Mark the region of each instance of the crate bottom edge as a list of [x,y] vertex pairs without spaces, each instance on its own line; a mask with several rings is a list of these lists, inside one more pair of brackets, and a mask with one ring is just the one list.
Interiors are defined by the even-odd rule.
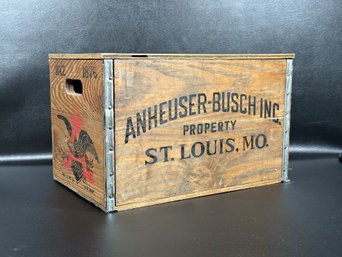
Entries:
[[281,178],[275,180],[274,179],[270,180],[262,181],[246,184],[238,185],[222,188],[216,189],[212,189],[204,191],[189,194],[176,196],[174,197],[163,198],[155,200],[126,204],[120,205],[116,205],[116,211],[121,211],[138,208],[161,204],[195,198],[208,196],[218,194],[245,189],[253,188],[263,186],[281,183]]

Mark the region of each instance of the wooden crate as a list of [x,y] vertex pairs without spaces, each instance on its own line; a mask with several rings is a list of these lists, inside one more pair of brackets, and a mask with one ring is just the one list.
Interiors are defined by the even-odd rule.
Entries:
[[265,185],[287,181],[291,86],[293,54],[229,55],[169,54],[50,54],[52,136],[53,140],[53,178],[107,212],[116,211]]

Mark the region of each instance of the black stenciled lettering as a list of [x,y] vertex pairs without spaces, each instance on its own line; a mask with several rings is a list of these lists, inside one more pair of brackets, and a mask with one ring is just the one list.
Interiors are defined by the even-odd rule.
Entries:
[[162,107],[167,105],[167,102],[163,102],[159,104],[159,112],[160,116],[159,121],[160,121],[160,125],[167,123],[167,120],[164,120],[164,117],[163,117],[166,113],[166,111],[162,109],[165,107]]
[[219,112],[221,108],[220,104],[221,94],[217,92],[215,92],[213,93],[212,108],[213,112]]
[[205,123],[204,126],[204,132],[207,133],[210,129],[210,123]]
[[146,155],[147,156],[151,158],[151,159],[152,160],[148,161],[145,160],[145,165],[150,165],[156,163],[158,160],[157,156],[152,153],[152,152],[156,152],[156,149],[154,148],[151,148],[147,149],[145,153]]
[[97,78],[97,74],[94,66],[84,66],[82,70],[82,77],[85,78],[93,78],[93,79]]
[[266,147],[268,147],[267,140],[267,138],[265,134],[260,134],[256,136],[254,135],[248,136],[244,136],[243,139],[243,149],[244,151],[248,149],[254,150],[254,146],[258,148],[259,149]]
[[275,117],[277,117],[276,111],[280,110],[279,109],[279,104],[275,103],[273,105],[273,110],[272,115],[273,117],[272,121],[276,123],[281,124],[280,120],[277,118],[273,118]]
[[169,120],[169,121],[176,120],[177,118],[178,101],[178,100],[176,97],[174,100],[174,116],[172,116],[172,102],[170,99],[168,102]]
[[195,105],[194,101],[196,97],[196,94],[193,94],[189,95],[189,116],[196,115],[196,113],[197,112],[193,111],[193,108]]
[[202,93],[199,93],[198,96],[198,114],[202,113],[201,112],[201,106],[203,110],[203,113],[207,113],[206,106],[207,101],[207,97],[206,94]]
[[233,131],[235,128],[236,120],[232,120],[231,122],[232,128]]
[[172,146],[162,146],[164,147],[160,147],[160,152],[164,152],[164,162],[168,162],[169,160],[169,154],[168,156],[169,151],[168,151],[169,149],[172,150]]
[[179,98],[179,105],[183,110],[183,112],[179,112],[179,117],[186,117],[188,115],[188,111],[187,106],[183,103],[185,102],[189,101],[188,100],[187,96],[183,96]]
[[57,64],[55,67],[55,75],[58,75],[65,76],[65,66],[61,64]]
[[[193,144],[191,148],[192,157],[193,156],[197,158],[203,155],[205,151],[205,147],[203,143],[201,142],[197,142]],[[199,151],[200,149],[199,154],[196,150],[196,147],[197,145],[200,146]]]
[[263,98],[261,98],[260,101],[260,115],[259,113],[261,119],[263,116]]
[[267,144],[267,138],[265,134],[259,134],[257,137],[256,135],[255,142],[256,147],[260,149],[265,147]]
[[253,135],[249,137],[245,136],[243,136],[243,150],[246,151],[244,150],[251,148],[249,149],[254,149],[254,135]]
[[211,141],[206,141],[207,155],[215,155],[217,151],[217,140],[214,140],[214,150],[212,151],[210,151]]
[[[125,141],[127,143],[131,137],[135,138],[145,132],[166,123],[177,119],[209,112],[238,112],[242,114],[257,115],[265,119],[272,121],[281,125],[281,121],[276,118],[281,105],[260,97],[260,101],[256,96],[248,95],[243,93],[229,92],[212,92],[212,99],[208,100],[206,93],[191,94],[187,96],[183,96],[162,102],[160,104],[154,105],[136,113],[136,116],[127,118]],[[218,121],[184,125],[183,128],[183,135],[191,135],[221,132],[235,129],[236,119],[229,121]],[[255,146],[255,137],[251,142],[251,138],[245,136],[244,143],[245,148],[253,149]],[[207,104],[211,105],[207,110]],[[260,110],[259,114],[256,113]]]
[[153,129],[152,128],[152,121],[154,121],[154,127],[157,127],[157,105],[154,105],[154,112],[152,115],[152,109],[150,106],[148,109],[148,118],[149,130]]
[[195,125],[196,124],[190,124],[190,135],[195,135],[195,127],[196,129]]
[[229,125],[230,121],[226,121],[224,122],[225,124],[225,129],[228,130],[229,129]]
[[264,102],[264,118],[268,118],[271,117],[272,113],[272,105],[271,101],[269,101],[265,99]]
[[222,112],[229,112],[230,110],[230,93],[229,91],[226,95],[225,97],[225,93],[222,93]]
[[84,67],[82,70],[82,77],[84,78],[88,78],[89,74],[89,72],[87,67]]
[[182,160],[187,159],[189,159],[191,157],[190,154],[190,152],[186,157],[185,154],[185,144],[181,144],[180,146],[181,150],[181,158]]
[[184,125],[183,128],[183,135],[185,135],[188,130],[189,132],[189,126],[188,125]]
[[[218,126],[217,130],[218,132],[222,132],[223,130],[223,122],[218,122]],[[227,128],[227,130],[228,130],[228,129]]]
[[203,124],[201,123],[197,125],[197,134],[202,134],[203,132]]
[[248,104],[248,114],[251,115],[251,114],[256,115],[256,96],[249,96],[248,99],[249,97]]
[[210,128],[211,126],[211,131],[212,133],[216,132],[216,123],[214,122],[209,125],[211,125]]
[[239,102],[238,104],[239,94],[237,93],[232,93],[231,95],[231,99],[232,103],[231,110],[233,112],[238,112],[239,110]]
[[233,151],[234,151],[235,147],[235,139],[233,138],[228,138],[225,143],[226,143],[226,144],[228,147],[229,148],[224,150],[226,151],[224,152],[229,153]]
[[279,104],[278,103],[274,103],[273,106],[272,117],[276,117],[277,115],[276,116],[276,111],[280,110],[279,109]]
[[224,139],[220,139],[220,149],[219,147],[220,151],[220,154],[224,153],[223,152],[223,145]]
[[125,144],[129,143],[128,142],[129,136],[133,136],[134,139],[136,136],[135,130],[133,124],[132,119],[133,118],[129,117],[127,119],[126,127],[125,140]]
[[241,94],[240,97],[240,113],[244,114],[247,113],[247,108],[242,106],[244,106],[244,101],[247,100],[247,95],[243,94]]
[[141,132],[140,131],[140,127],[142,131],[142,133],[145,133],[146,131],[146,110],[143,110],[142,117],[140,113],[137,113],[136,116],[136,122],[137,120],[136,125],[137,129],[136,133],[138,137],[139,136]]

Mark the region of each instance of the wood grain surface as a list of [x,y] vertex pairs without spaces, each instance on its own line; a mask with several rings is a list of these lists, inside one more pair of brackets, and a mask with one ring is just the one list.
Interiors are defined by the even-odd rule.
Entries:
[[[129,58],[115,60],[115,130],[116,180],[116,207],[120,210],[221,192],[280,182],[281,178],[285,78],[286,60],[218,60],[194,59],[190,60],[153,58]],[[214,94],[223,94],[226,98],[228,92],[235,95],[235,100],[243,99],[237,112],[233,112],[234,106],[229,112],[217,111],[218,107],[214,107]],[[187,115],[169,121],[168,102],[178,101],[178,117],[185,113],[185,109],[180,108],[180,98],[187,107]],[[215,123],[217,128],[201,134],[185,132],[185,126],[204,126]],[[146,120],[146,132],[141,125],[143,115],[148,120],[148,110],[152,113],[156,107],[158,119],[156,128],[152,117],[150,130]],[[252,108],[251,114],[245,113],[246,101],[245,96],[256,100],[255,116]],[[260,104],[266,100],[274,109],[274,113],[266,115]],[[218,123],[227,121],[228,127],[222,131],[217,131]],[[209,155],[207,151],[214,153],[216,139],[217,153]],[[248,143],[253,137],[254,146]],[[226,144],[228,138],[233,146]],[[224,149],[219,150],[221,141]],[[194,152],[190,151],[195,143]],[[235,128],[231,127],[235,120]],[[170,105],[173,111],[174,105]]]
[[134,58],[148,57],[149,58],[161,58],[165,59],[170,58],[189,58],[212,59],[254,59],[252,60],[259,59],[277,59],[294,58],[296,54],[290,53],[264,54],[185,54],[179,53],[181,54],[159,53],[84,53],[80,54],[49,54],[49,59],[102,59],[106,58],[110,59],[127,58],[131,57]]
[[[104,141],[103,129],[104,125],[103,116],[102,74],[103,60],[60,60],[54,59],[50,60],[51,100],[51,113],[53,148],[53,171],[54,179],[60,182],[103,209],[107,208],[106,207],[104,168],[104,149],[103,145]],[[70,164],[73,159],[76,155],[80,161],[84,157],[91,163],[81,165],[79,160],[74,161],[75,169],[82,170],[85,166],[91,170],[88,179],[83,171],[82,178],[76,177]],[[82,82],[82,94],[78,94],[67,88],[74,82]],[[65,123],[59,116],[65,117],[71,123],[72,131],[76,135],[74,143],[72,137],[69,133]],[[74,149],[75,154],[68,157],[68,151]],[[68,166],[68,158],[70,162]]]
[[[128,54],[101,54],[89,55],[51,55],[50,64],[51,90],[51,118],[52,122],[54,178],[106,211],[105,174],[103,87],[103,58],[114,58],[114,85],[115,199],[116,211],[258,186],[281,182],[286,60],[295,56],[289,55],[254,55],[138,55],[134,57]],[[82,83],[81,95],[78,87]]]

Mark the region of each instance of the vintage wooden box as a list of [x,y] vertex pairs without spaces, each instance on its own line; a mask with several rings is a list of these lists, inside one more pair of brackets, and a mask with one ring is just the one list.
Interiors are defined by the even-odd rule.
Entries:
[[292,68],[293,54],[223,55],[179,54],[50,54],[52,136],[53,140],[53,174],[54,178],[107,212],[133,208],[276,183],[287,180]]

